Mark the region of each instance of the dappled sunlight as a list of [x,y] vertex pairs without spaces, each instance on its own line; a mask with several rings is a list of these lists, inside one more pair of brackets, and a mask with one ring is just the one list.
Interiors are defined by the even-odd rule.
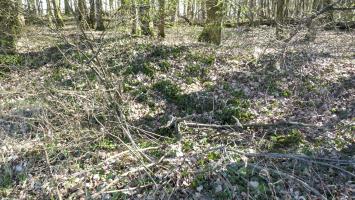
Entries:
[[[8,38],[0,33],[0,197],[14,199],[227,199],[332,199],[351,198],[355,174],[354,147],[355,91],[354,32],[349,10],[343,10],[330,21],[327,14],[350,5],[344,1],[335,7],[322,1],[316,11],[312,2],[306,2],[303,9],[296,7],[295,1],[289,1],[281,13],[276,7],[283,1],[249,1],[244,3],[229,0],[223,7],[218,0],[196,1],[193,9],[184,1],[166,1],[166,13],[161,14],[161,0],[155,5],[134,5],[142,1],[88,1],[84,4],[60,3],[62,10],[53,8],[50,15],[33,11],[31,6],[22,9],[26,23],[15,38]],[[227,9],[223,21],[217,9]],[[1,42],[3,38],[13,42],[8,44]],[[218,4],[215,9],[206,9],[213,4]],[[16,34],[11,28],[6,33]],[[0,25],[4,22],[0,13]],[[98,28],[99,23],[105,27]]]

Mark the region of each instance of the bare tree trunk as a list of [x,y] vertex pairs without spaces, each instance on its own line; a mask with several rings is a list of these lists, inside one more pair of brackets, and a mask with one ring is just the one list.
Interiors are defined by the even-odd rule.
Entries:
[[137,3],[137,1],[136,0],[132,0],[131,10],[131,14],[133,18],[132,23],[132,34],[135,35],[140,35],[141,32],[139,24],[139,9]]
[[276,14],[275,18],[276,24],[276,38],[279,39],[283,39],[283,30],[282,26],[284,25],[284,12],[285,0],[277,0]]
[[[331,10],[327,12],[326,15],[325,19],[328,24],[331,24],[334,20],[334,12],[335,11]],[[323,7],[326,7],[330,5],[331,3],[332,5],[332,0],[323,0]]]
[[59,5],[59,1],[57,0],[52,0],[54,14],[55,20],[56,23],[55,23],[58,28],[60,28],[64,26],[63,18],[62,17],[60,11],[60,9],[58,5]]
[[105,30],[105,28],[103,20],[103,15],[102,4],[102,0],[96,0],[96,30],[103,31]]
[[151,36],[155,35],[154,34],[151,23],[151,16],[150,14],[151,10],[150,1],[148,0],[142,0],[140,1],[141,5],[139,7],[139,17],[140,21],[141,29],[143,35]]
[[79,24],[83,29],[87,29],[88,28],[86,18],[87,20],[87,11],[86,4],[85,0],[77,0],[77,16]]
[[289,16],[289,11],[290,13],[289,8],[289,1],[291,0],[285,0],[284,9],[283,13],[284,19],[285,22],[286,20]]
[[[309,20],[307,24],[306,24],[308,31],[305,37],[305,40],[312,41],[314,41],[316,38],[316,31],[315,29],[313,20]],[[320,9],[320,4],[319,0],[314,0],[311,7],[311,12],[314,13],[318,10]]]
[[171,21],[175,23],[177,21],[179,12],[179,0],[175,0],[171,1],[167,1],[170,8],[171,6],[171,9],[168,9],[172,11],[170,13],[171,17]]
[[269,19],[273,18],[270,16],[272,15],[271,10],[271,2],[270,1],[272,0],[266,0],[266,15],[268,19]]
[[254,22],[255,8],[255,3],[254,1],[256,0],[249,0],[249,21],[251,26],[254,26]]
[[96,3],[95,5],[95,0],[90,0],[90,11],[88,23],[93,30],[95,27],[96,16],[95,9]]
[[18,16],[21,27],[25,25],[25,21],[24,14],[23,15],[24,11],[24,6],[22,2],[22,0],[17,0],[18,8]]
[[193,18],[193,13],[192,2],[193,4],[192,0],[186,0],[187,6],[187,13],[186,14],[188,15],[186,15],[189,20],[191,21]]
[[259,17],[260,19],[264,19],[265,17],[265,4],[266,4],[265,0],[260,0],[260,4],[258,9]]
[[42,9],[42,1],[40,0],[36,0],[37,10],[38,15],[42,15],[43,14]]
[[237,24],[241,23],[240,22],[241,14],[242,7],[240,2],[238,5],[237,15],[236,16],[237,20]]
[[195,21],[196,17],[195,13],[196,7],[196,1],[195,0],[191,0],[191,21]]
[[158,0],[159,6],[159,27],[158,25],[159,32],[158,34],[159,36],[164,38],[165,36],[165,0]]
[[207,17],[206,24],[201,34],[200,35],[198,40],[201,42],[205,42],[212,43],[219,45],[221,43],[222,29],[223,7],[223,1],[217,0],[208,0],[206,1],[207,11]]
[[35,16],[37,15],[36,2],[35,0],[28,0],[28,10],[31,17]]
[[20,24],[18,16],[18,7],[19,9],[18,1],[8,0],[0,0],[0,50],[0,54],[12,54],[16,52],[16,38],[20,31]]
[[109,10],[112,11],[113,9],[113,0],[109,0]]
[[53,27],[53,14],[52,9],[51,2],[50,0],[46,0],[47,8],[47,15],[48,25],[49,27]]
[[207,16],[206,12],[207,14],[206,1],[203,0],[201,3],[201,10],[202,18],[202,22],[203,24],[206,20]]
[[64,7],[65,15],[70,15],[71,14],[71,10],[69,2],[69,0],[64,0]]

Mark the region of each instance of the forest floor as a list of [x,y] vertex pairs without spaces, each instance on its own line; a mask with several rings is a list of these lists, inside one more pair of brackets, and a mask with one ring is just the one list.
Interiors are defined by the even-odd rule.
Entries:
[[303,41],[301,32],[288,44],[275,40],[271,27],[225,29],[222,46],[217,46],[196,42],[200,28],[183,26],[168,28],[166,40],[143,37],[131,37],[122,30],[109,30],[103,35],[99,32],[88,32],[84,35],[70,26],[58,32],[41,27],[33,26],[26,29],[18,44],[19,55],[0,55],[0,199],[236,199],[354,199],[355,183],[355,43],[354,32],[330,31],[319,31],[317,39],[313,42]]

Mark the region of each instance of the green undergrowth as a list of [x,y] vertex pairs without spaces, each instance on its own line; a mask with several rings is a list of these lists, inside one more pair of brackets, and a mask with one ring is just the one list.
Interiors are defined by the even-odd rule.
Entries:
[[301,144],[305,142],[304,136],[301,131],[296,129],[292,129],[292,130],[288,132],[285,134],[279,134],[272,136],[271,135],[269,147],[272,150],[280,150],[295,149],[299,148]]
[[189,114],[194,113],[202,113],[207,112],[214,111],[217,119],[225,124],[230,124],[235,123],[235,118],[239,119],[240,121],[245,122],[253,119],[254,115],[249,111],[250,105],[250,101],[246,98],[244,94],[236,92],[233,93],[234,96],[230,99],[229,99],[225,105],[221,102],[212,98],[212,94],[205,92],[200,94],[196,93],[188,94],[183,94],[183,92],[178,85],[169,80],[163,80],[154,84],[153,87],[154,90],[159,92],[167,101],[174,104],[178,106],[180,110],[185,112]]
[[22,56],[17,54],[13,55],[4,55],[0,54],[0,65],[18,65],[22,64],[24,60]]
[[178,85],[169,80],[161,80],[163,81],[159,81],[153,85],[153,89],[158,92],[169,102],[174,104],[178,106],[179,110],[190,114],[193,113],[199,113],[208,112],[212,110],[213,108],[213,100],[212,98],[205,95],[199,94],[201,95],[195,94],[184,94],[183,92]]
[[0,54],[0,78],[6,75],[6,74],[11,72],[11,68],[14,66],[20,66],[23,62],[23,57],[20,55],[14,54],[16,55],[4,55]]

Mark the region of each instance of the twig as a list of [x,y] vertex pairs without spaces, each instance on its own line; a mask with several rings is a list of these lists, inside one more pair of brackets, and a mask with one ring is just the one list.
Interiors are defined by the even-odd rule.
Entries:
[[148,168],[150,168],[157,165],[163,161],[165,157],[163,155],[163,157],[159,159],[159,161],[152,163],[149,164],[144,166],[135,168],[131,170],[120,175],[119,176],[118,178],[114,180],[104,188],[100,191],[92,195],[94,196],[91,197],[95,198],[99,196],[100,194],[105,193],[106,193],[105,191],[120,181],[122,180],[120,178],[128,176],[128,175],[142,171],[144,171]]
[[316,195],[320,197],[321,199],[326,200],[327,198],[321,194],[318,190],[310,186],[309,184],[302,180],[296,177],[286,173],[272,169],[268,168],[264,168],[253,164],[248,163],[247,165],[248,165],[259,170],[264,170],[266,169],[271,171],[272,173],[277,174],[286,178],[295,180],[296,181],[302,185],[308,190],[312,192]]
[[62,200],[63,199],[61,193],[60,194],[58,183],[56,183],[54,175],[52,171],[52,168],[50,164],[48,153],[45,147],[43,148],[44,150],[46,163],[48,166],[50,174],[53,179],[54,182],[55,180],[55,186],[57,195],[59,200]]
[[183,124],[186,126],[196,128],[206,128],[223,129],[233,129],[242,130],[244,129],[240,126],[236,125],[226,125],[210,124],[206,124],[190,122],[184,122]]
[[[355,177],[355,174],[352,173],[344,169],[339,167],[332,164],[327,163],[323,162],[317,161],[309,157],[303,156],[302,157],[295,155],[286,154],[270,153],[258,153],[260,154],[254,153],[245,153],[235,150],[229,150],[235,152],[236,152],[248,157],[262,157],[276,159],[293,159],[305,162],[317,164],[321,165],[326,166],[337,169],[353,177]],[[350,165],[351,164],[355,163],[355,161],[350,161]]]
[[137,191],[135,190],[146,188],[151,186],[155,184],[149,184],[141,186],[140,186],[128,188],[126,188],[115,190],[103,192],[107,194],[112,193],[116,193],[120,192],[128,194],[131,194],[132,196],[133,191]]
[[[335,162],[339,164],[355,164],[355,160],[340,160],[332,159],[322,158],[318,158],[301,155],[284,154],[274,153],[260,153],[255,155],[264,157],[267,156],[275,158],[297,158],[311,160],[322,160],[330,162]],[[253,155],[251,153],[247,153],[251,156]]]
[[315,125],[298,122],[288,121],[278,121],[280,122],[270,123],[264,123],[266,124],[260,123],[245,124],[243,125],[238,123],[233,125],[225,125],[211,124],[207,124],[191,122],[184,122],[184,126],[185,125],[189,127],[202,128],[206,128],[225,129],[229,129],[229,128],[241,131],[250,128],[259,128],[278,127],[287,126],[302,127],[306,127],[321,128]]

